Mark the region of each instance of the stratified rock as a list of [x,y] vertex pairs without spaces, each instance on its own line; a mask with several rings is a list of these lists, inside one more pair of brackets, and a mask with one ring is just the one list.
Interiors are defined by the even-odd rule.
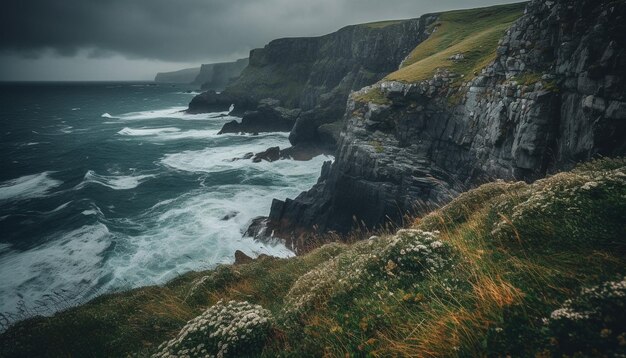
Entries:
[[[375,83],[397,68],[415,46],[428,37],[430,26],[436,19],[437,15],[425,15],[420,18],[379,24],[366,24],[349,26],[329,35],[319,37],[278,39],[271,42],[263,48],[251,50],[249,64],[243,71],[240,77],[224,90],[223,95],[231,97],[230,102],[235,104],[235,110],[242,115],[244,110],[256,111],[256,104],[264,98],[277,98],[284,108],[301,109],[304,115],[294,118],[295,123],[286,124],[278,130],[290,131],[295,128],[289,139],[293,145],[305,143],[322,143],[331,148],[335,148],[338,131],[334,131],[338,126],[321,127],[341,120],[345,111],[347,98],[350,92]],[[228,131],[263,132],[276,130],[273,123],[267,121],[264,114],[250,113],[245,125],[251,128],[259,121],[256,130],[240,129],[233,123],[228,126]]]
[[[429,80],[416,83],[384,82],[375,86],[389,103],[384,105],[357,101],[358,93],[349,100],[345,115],[345,128],[341,135],[335,161],[330,168],[325,166],[317,185],[292,200],[274,200],[267,231],[290,240],[301,232],[350,231],[357,223],[372,227],[391,221],[400,223],[406,213],[419,213],[446,202],[460,192],[495,178],[532,181],[596,156],[617,156],[626,154],[626,36],[626,3],[606,0],[550,1],[533,0],[527,6],[526,13],[506,33],[499,45],[495,61],[460,86],[454,85],[456,74],[441,70]],[[520,84],[517,79],[525,75],[538,80],[534,83]]]

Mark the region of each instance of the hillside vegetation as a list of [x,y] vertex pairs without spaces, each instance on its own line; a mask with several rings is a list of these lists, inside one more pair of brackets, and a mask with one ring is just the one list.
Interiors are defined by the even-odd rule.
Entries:
[[[495,58],[498,42],[506,30],[523,14],[525,3],[503,5],[476,9],[445,12],[441,14],[438,22],[429,30],[433,32],[429,38],[414,49],[405,60],[399,70],[388,75],[385,79],[406,82],[416,82],[429,79],[434,75],[437,69],[447,69],[459,75],[468,76],[483,68]],[[452,57],[461,54],[462,58],[452,59]]]
[[167,356],[322,356],[367,355],[378,356],[559,356],[624,354],[626,347],[626,158],[598,160],[532,183],[496,181],[469,191],[442,208],[416,220],[410,228],[351,244],[328,244],[304,256],[288,259],[262,258],[243,265],[217,267],[214,271],[190,273],[162,287],[149,287],[103,297],[50,318],[36,318],[16,324],[0,337],[2,356],[124,356],[128,354]]

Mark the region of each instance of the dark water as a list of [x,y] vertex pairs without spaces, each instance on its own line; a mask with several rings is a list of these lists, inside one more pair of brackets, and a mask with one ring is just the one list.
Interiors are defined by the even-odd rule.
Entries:
[[[242,232],[253,217],[268,214],[272,198],[292,197],[314,184],[325,157],[321,156],[307,162],[285,161],[254,164],[250,161],[229,161],[248,152],[257,152],[272,146],[288,147],[287,134],[275,133],[258,136],[216,135],[222,124],[233,119],[216,114],[188,115],[181,113],[194,94],[184,93],[189,88],[141,83],[48,83],[44,84],[0,84],[0,312],[16,313],[20,307],[40,307],[54,292],[71,300],[82,301],[102,292],[164,282],[186,271],[207,268],[219,263],[231,261],[235,250],[239,249],[251,255],[262,253],[284,256],[291,253],[283,247],[264,245],[242,236]],[[230,213],[237,214],[231,220],[221,220]]]

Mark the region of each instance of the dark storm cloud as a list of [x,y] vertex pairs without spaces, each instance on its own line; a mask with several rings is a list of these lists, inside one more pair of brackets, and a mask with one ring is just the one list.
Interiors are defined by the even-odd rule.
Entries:
[[118,53],[130,58],[180,62],[201,62],[211,59],[226,59],[246,54],[249,49],[260,46],[277,37],[319,35],[333,31],[347,24],[387,19],[416,17],[424,13],[457,8],[468,8],[514,1],[506,0],[387,0],[155,0],[4,0],[0,17],[0,52],[17,54],[30,58],[51,50],[58,55],[72,57],[82,49],[89,49],[89,58],[106,58]]

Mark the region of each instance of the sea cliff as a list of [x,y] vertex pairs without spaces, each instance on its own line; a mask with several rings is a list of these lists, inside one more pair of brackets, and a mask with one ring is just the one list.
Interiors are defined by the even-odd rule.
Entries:
[[[341,133],[335,162],[324,167],[317,185],[293,200],[275,200],[270,215],[270,227],[275,234],[297,242],[301,233],[347,232],[359,225],[375,227],[391,221],[399,224],[406,213],[416,214],[448,201],[463,191],[492,179],[533,181],[555,171],[571,168],[575,163],[596,157],[622,155],[626,152],[625,43],[625,3],[610,1],[532,1],[526,6],[523,15],[494,40],[471,33],[444,47],[446,52],[433,67],[433,57],[418,53],[421,46],[437,46],[429,42],[442,40],[434,36],[416,48],[411,62],[374,85],[351,94],[344,117],[346,124]],[[456,26],[451,22],[472,18],[470,12],[441,14],[439,35]],[[492,46],[493,58],[481,67],[481,59],[474,59],[476,47]]]

